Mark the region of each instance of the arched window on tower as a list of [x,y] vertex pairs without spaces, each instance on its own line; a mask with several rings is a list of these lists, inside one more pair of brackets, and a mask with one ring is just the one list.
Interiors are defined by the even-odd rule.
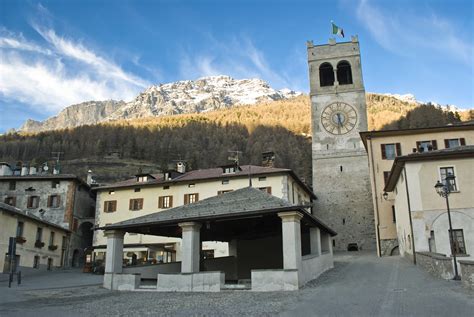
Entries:
[[337,68],[337,78],[339,85],[344,85],[351,84],[353,83],[352,76],[351,67],[348,61],[342,61],[338,63]]
[[335,81],[334,72],[332,65],[329,63],[324,63],[319,66],[320,85],[321,87],[328,86],[333,86]]

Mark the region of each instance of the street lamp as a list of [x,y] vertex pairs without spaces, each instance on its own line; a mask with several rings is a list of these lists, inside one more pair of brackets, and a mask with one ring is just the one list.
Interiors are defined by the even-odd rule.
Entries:
[[455,251],[453,246],[454,244],[454,234],[452,226],[449,203],[449,195],[454,188],[455,182],[455,176],[450,174],[446,176],[444,184],[438,180],[435,186],[436,191],[441,197],[445,198],[446,202],[448,218],[449,222],[450,242],[450,248],[454,263],[454,268],[455,274],[453,280],[459,280],[461,279],[458,273],[456,256]]

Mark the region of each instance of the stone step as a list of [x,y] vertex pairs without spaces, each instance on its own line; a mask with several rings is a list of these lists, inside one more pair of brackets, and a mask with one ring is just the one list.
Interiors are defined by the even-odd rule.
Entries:
[[249,290],[251,289],[251,285],[247,284],[226,284],[220,289],[223,290]]

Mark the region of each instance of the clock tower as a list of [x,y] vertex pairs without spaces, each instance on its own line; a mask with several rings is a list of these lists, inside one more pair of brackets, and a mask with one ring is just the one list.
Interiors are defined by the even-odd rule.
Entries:
[[360,131],[367,131],[367,115],[365,91],[363,82],[358,38],[354,35],[350,42],[337,43],[332,38],[327,45],[314,45],[312,41],[307,43],[312,121],[312,150],[313,188],[317,197],[314,214],[320,218],[338,233],[333,242],[335,250],[346,250],[355,246],[359,249],[375,249],[374,217],[367,155],[359,135]]

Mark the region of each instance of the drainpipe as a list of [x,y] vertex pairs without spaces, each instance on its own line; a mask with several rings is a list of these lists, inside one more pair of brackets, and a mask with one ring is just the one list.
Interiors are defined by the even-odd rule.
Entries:
[[379,212],[378,200],[377,191],[376,180],[374,167],[373,148],[372,144],[372,140],[369,136],[368,141],[369,139],[370,149],[370,153],[372,169],[372,176],[374,184],[375,203],[376,221],[377,221],[376,226],[377,249],[377,251],[380,258],[382,256],[381,252],[380,237],[379,221],[380,223]]
[[413,262],[416,266],[416,256],[415,243],[415,239],[414,235],[413,230],[412,218],[409,192],[408,185],[408,178],[407,178],[405,166],[404,165],[403,170],[405,180],[407,196],[407,200],[408,210],[409,214],[410,226],[412,241],[413,258]]

